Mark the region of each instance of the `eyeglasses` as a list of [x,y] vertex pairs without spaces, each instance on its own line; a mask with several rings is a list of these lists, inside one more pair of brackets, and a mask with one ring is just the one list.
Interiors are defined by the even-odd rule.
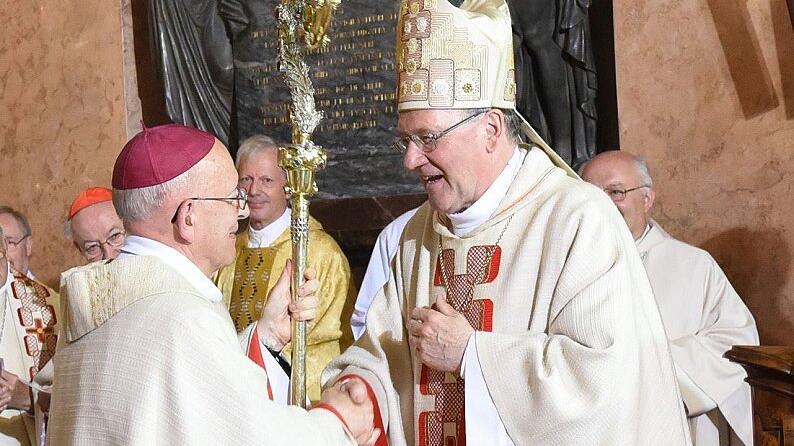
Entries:
[[435,150],[438,140],[450,132],[479,116],[487,112],[489,110],[485,110],[473,115],[467,117],[448,128],[438,133],[431,133],[421,136],[410,134],[412,135],[398,136],[394,138],[393,145],[394,149],[402,153],[406,151],[411,141],[421,150],[425,153],[429,153]]
[[87,257],[92,258],[101,257],[103,253],[102,250],[102,246],[105,245],[112,247],[119,247],[123,245],[126,239],[126,232],[122,230],[112,233],[105,241],[89,241],[84,244],[81,250]]
[[651,187],[648,185],[641,185],[636,187],[628,189],[606,188],[603,189],[611,199],[615,202],[619,202],[623,201],[628,193],[637,190],[642,189],[640,188]]
[[234,204],[238,210],[245,210],[247,206],[248,195],[246,190],[240,187],[236,187],[236,196],[232,197],[217,198],[197,197],[190,197],[183,200],[177,208],[171,220],[171,223],[175,223],[179,210],[184,203],[191,200],[202,201],[223,201],[228,203],[235,202]]
[[30,236],[30,234],[26,234],[19,239],[15,241],[9,237],[5,237],[5,240],[7,244],[10,248],[16,249],[24,240]]

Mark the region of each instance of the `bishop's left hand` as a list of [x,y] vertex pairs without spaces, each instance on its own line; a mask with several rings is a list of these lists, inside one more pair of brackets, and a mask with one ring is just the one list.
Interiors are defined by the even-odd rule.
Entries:
[[442,295],[436,301],[435,308],[423,307],[414,308],[411,314],[411,318],[407,325],[410,345],[416,356],[422,363],[436,370],[450,372],[459,372],[462,360],[469,338],[475,331],[463,314],[455,310],[446,300],[446,295]]
[[319,287],[319,282],[316,277],[316,271],[308,267],[304,272],[305,282],[300,286],[297,293],[302,299],[296,303],[291,302],[290,288],[293,266],[291,260],[287,260],[282,274],[270,292],[257,325],[258,335],[268,348],[275,351],[281,351],[291,339],[291,318],[300,321],[309,321],[315,319],[319,302],[315,294]]

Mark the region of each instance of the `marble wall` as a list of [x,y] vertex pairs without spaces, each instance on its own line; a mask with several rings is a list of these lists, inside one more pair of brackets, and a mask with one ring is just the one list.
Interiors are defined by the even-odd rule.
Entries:
[[86,0],[26,0],[3,3],[0,13],[0,153],[0,203],[11,205],[29,216],[34,236],[33,272],[48,284],[56,285],[60,271],[79,262],[78,254],[61,233],[69,204],[78,192],[89,185],[108,185],[115,157],[127,138],[127,127],[135,129],[135,106],[127,106],[125,92],[122,12],[128,10],[128,1]]
[[614,2],[617,78],[621,149],[644,155],[651,166],[657,193],[655,216],[672,235],[707,249],[717,259],[756,317],[763,343],[794,345],[794,275],[792,271],[792,251],[794,247],[794,210],[790,204],[794,184],[794,36],[784,0],[636,0],[628,2]]

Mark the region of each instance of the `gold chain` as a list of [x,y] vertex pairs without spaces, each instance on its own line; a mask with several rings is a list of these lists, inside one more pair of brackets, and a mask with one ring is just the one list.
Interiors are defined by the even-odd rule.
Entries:
[[[489,265],[494,254],[512,219],[513,215],[508,217],[508,218],[494,245],[493,245],[487,250],[487,254],[482,262],[482,263],[475,265],[475,271],[478,273],[473,276],[478,278],[480,283],[484,280],[483,276],[486,272]],[[449,281],[443,263],[443,252],[442,235],[439,233],[439,253],[438,255],[442,281],[447,293],[447,299],[449,299]]]

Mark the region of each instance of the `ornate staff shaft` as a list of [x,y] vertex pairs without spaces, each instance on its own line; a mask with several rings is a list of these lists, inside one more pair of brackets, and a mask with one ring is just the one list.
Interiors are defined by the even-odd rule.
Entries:
[[[325,166],[326,152],[311,141],[311,135],[323,117],[323,113],[315,109],[314,90],[302,52],[299,36],[308,48],[315,48],[326,43],[328,39],[325,35],[333,12],[339,4],[339,0],[316,0],[308,3],[304,0],[282,0],[277,9],[279,25],[279,69],[283,74],[292,98],[290,112],[293,125],[292,144],[279,148],[279,163],[287,173],[287,185],[284,190],[289,194],[292,208],[291,231],[293,270],[291,281],[293,302],[298,300],[297,289],[302,284],[308,250],[308,228],[309,224],[308,197],[316,193],[315,171]],[[306,408],[306,343],[307,329],[306,322],[292,321],[292,353],[290,387],[290,403]]]

